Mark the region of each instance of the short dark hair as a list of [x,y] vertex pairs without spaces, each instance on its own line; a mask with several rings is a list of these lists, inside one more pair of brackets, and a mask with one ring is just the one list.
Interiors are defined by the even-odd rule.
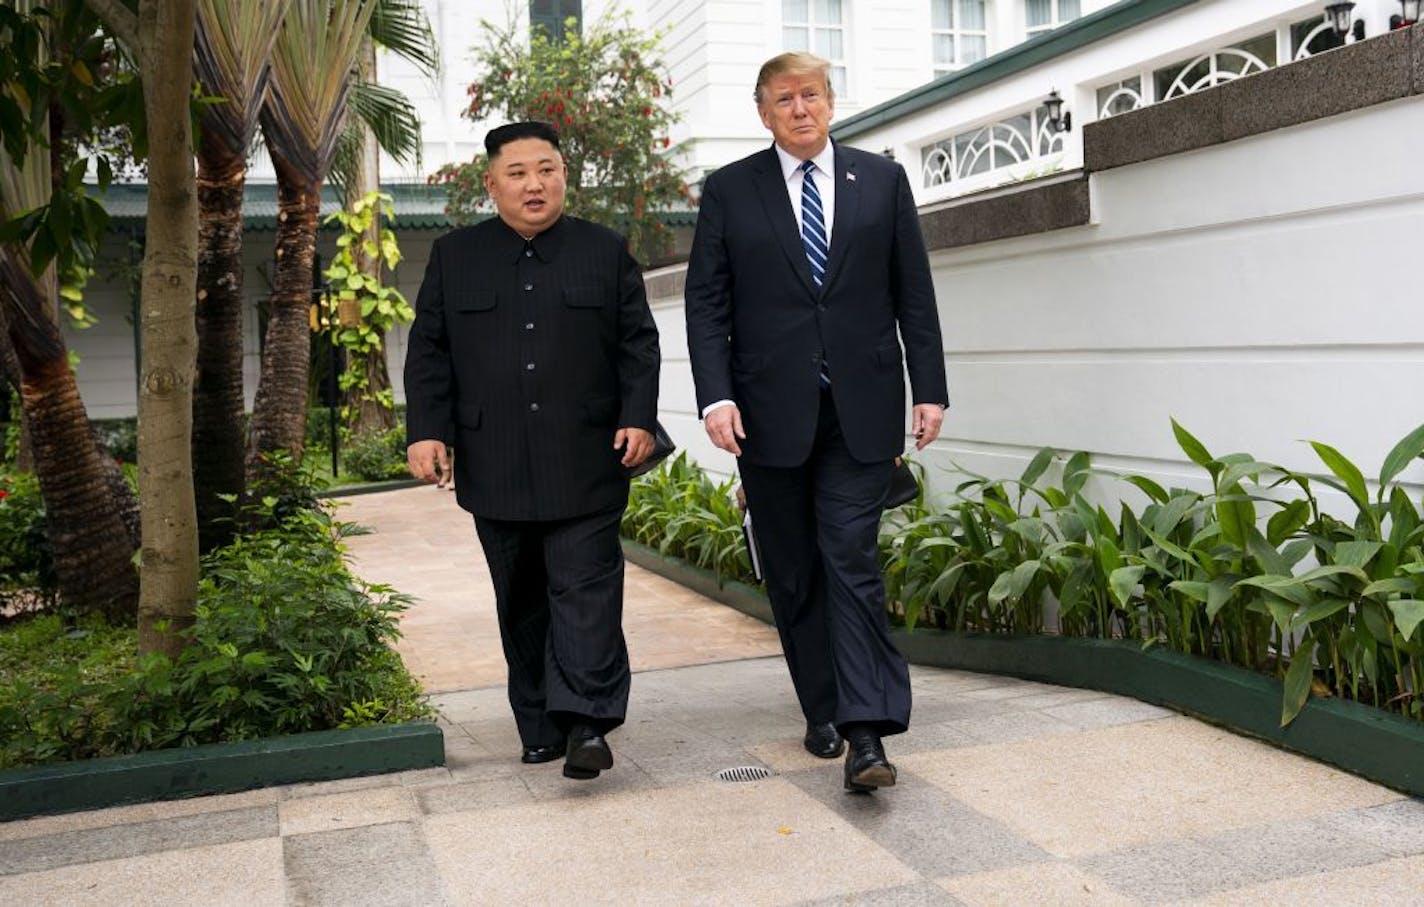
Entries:
[[484,140],[487,156],[491,159],[497,156],[501,148],[508,143],[523,139],[539,139],[549,142],[556,150],[560,150],[558,131],[551,124],[541,121],[522,121],[502,125],[487,132]]

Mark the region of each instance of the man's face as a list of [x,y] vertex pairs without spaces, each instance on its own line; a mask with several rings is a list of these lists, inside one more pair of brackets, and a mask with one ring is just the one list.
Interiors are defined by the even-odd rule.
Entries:
[[550,227],[560,216],[564,207],[566,186],[566,166],[558,150],[545,139],[528,138],[505,143],[491,160],[485,176],[485,186],[502,220],[521,235],[532,236]]
[[826,145],[834,104],[827,85],[818,73],[786,73],[773,78],[764,86],[758,108],[763,124],[773,133],[776,143],[793,156],[803,160],[816,156]]

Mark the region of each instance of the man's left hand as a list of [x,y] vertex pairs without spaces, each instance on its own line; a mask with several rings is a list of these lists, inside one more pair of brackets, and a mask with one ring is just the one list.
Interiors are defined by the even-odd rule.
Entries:
[[916,442],[916,450],[922,450],[938,437],[944,417],[944,408],[938,404],[917,404],[913,406],[912,417],[912,429]]
[[613,445],[615,450],[625,448],[621,462],[624,467],[631,468],[640,464],[650,456],[654,449],[654,437],[652,433],[640,428],[630,427],[620,429],[616,432]]

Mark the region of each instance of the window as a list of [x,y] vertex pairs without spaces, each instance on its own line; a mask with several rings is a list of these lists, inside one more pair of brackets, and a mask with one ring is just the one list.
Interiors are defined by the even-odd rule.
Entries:
[[1063,24],[1079,18],[1081,14],[1080,0],[1027,0],[1026,16],[1027,34],[1031,37],[1051,30]]
[[837,97],[845,96],[847,89],[844,14],[842,0],[782,0],[783,43],[786,51],[809,51],[832,63],[831,74],[832,89]]
[[933,48],[933,63],[935,76],[947,73],[982,59],[987,55],[987,24],[984,0],[931,0],[931,37]]
[[575,22],[574,28],[577,33],[580,29],[582,19],[581,8],[581,0],[530,0],[529,5],[531,34],[535,28],[542,28],[555,44],[562,42],[566,32],[568,19],[573,18]]

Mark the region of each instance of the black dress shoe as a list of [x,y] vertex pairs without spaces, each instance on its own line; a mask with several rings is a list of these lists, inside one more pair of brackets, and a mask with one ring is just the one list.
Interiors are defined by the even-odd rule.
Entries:
[[540,764],[550,762],[564,755],[565,749],[565,744],[561,742],[556,744],[530,745],[524,746],[521,757],[521,762],[527,764]]
[[869,792],[881,787],[895,786],[896,780],[896,770],[886,757],[879,736],[869,729],[848,729],[846,734],[849,744],[845,765],[844,786],[847,791],[858,792]]
[[813,755],[825,759],[831,759],[839,757],[844,751],[845,741],[833,723],[827,722],[820,724],[808,723],[803,743],[806,750]]
[[602,770],[612,768],[613,760],[611,752],[603,735],[586,725],[576,725],[571,728],[568,738],[563,771],[564,776],[572,779],[585,780],[596,778]]

